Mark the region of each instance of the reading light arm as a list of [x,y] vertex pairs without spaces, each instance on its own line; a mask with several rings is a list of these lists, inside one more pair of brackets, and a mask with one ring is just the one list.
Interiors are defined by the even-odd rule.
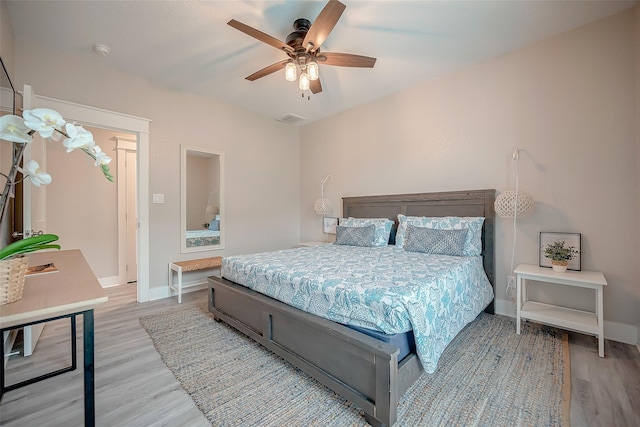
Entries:
[[331,175],[327,175],[321,182],[321,198],[324,199],[324,187],[327,181],[328,180],[330,179],[332,183],[332,177]]

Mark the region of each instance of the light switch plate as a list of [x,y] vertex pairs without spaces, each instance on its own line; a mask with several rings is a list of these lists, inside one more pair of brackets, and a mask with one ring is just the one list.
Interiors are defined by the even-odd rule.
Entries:
[[158,194],[154,193],[153,196],[153,203],[156,204],[160,204],[164,203],[164,194]]

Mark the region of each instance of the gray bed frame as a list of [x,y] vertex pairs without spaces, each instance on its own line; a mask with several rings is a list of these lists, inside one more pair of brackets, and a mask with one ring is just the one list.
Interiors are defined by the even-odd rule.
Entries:
[[[363,410],[367,422],[374,426],[391,426],[397,421],[397,401],[424,371],[415,353],[409,355],[399,362],[397,348],[342,325],[299,310],[223,278],[209,277],[209,310],[216,320],[225,322],[291,363]],[[355,197],[343,197],[343,217],[378,218],[385,217],[396,221],[399,213],[409,216],[485,216],[482,238],[485,271],[495,291],[494,228],[494,211],[495,189],[447,192]],[[484,311],[494,314],[494,302]]]

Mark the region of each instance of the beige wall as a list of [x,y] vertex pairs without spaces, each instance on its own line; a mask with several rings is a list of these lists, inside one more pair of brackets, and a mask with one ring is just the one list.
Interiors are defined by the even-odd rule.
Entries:
[[[14,78],[14,39],[12,25],[9,16],[7,5],[5,1],[0,1],[0,56],[13,82]],[[0,170],[7,173],[11,166],[11,144],[6,141],[2,141],[0,145]],[[0,222],[0,245],[5,245],[11,241],[11,232],[10,228],[11,222],[8,214],[3,217],[7,220]],[[0,180],[4,184],[4,180]]]
[[150,220],[150,278],[151,296],[166,290],[168,262],[193,258],[194,254],[180,254],[180,144],[197,145],[224,152],[226,172],[226,250],[201,252],[198,256],[226,255],[292,247],[299,241],[299,162],[298,129],[215,101],[190,94],[176,92],[158,87],[142,79],[120,73],[104,66],[97,55],[64,54],[16,40],[15,48],[16,80],[19,85],[29,83],[38,94],[151,119],[149,193],[165,193],[165,204],[149,204]]
[[127,135],[88,127],[93,134],[97,145],[113,159],[110,165],[111,173],[114,177],[114,182],[109,182],[104,176],[93,160],[79,150],[68,153],[61,143],[47,143],[47,164],[45,169],[52,177],[52,183],[46,187],[47,207],[47,231],[56,234],[60,237],[59,244],[65,249],[81,249],[97,278],[118,277],[118,264],[117,165],[115,148],[116,142],[112,138],[116,135],[123,137]]
[[[514,188],[511,154],[517,146],[521,149],[519,165],[520,187],[531,194],[537,202],[534,216],[518,222],[515,263],[537,263],[539,231],[582,232],[583,270],[602,270],[610,283],[605,292],[605,320],[623,324],[622,329],[637,336],[639,283],[638,250],[637,242],[639,214],[635,116],[636,98],[632,90],[635,83],[635,11],[629,11],[485,63],[416,86],[399,93],[303,128],[301,136],[301,236],[303,240],[321,240],[321,220],[313,211],[313,202],[319,195],[319,181],[329,173],[334,181],[327,186],[326,195],[336,208],[334,215],[341,214],[341,196],[494,188],[499,192]],[[513,232],[511,222],[498,219],[496,228],[497,250],[497,288],[498,308],[510,314],[515,313],[515,306],[505,294],[506,277],[510,269]],[[579,297],[552,289],[542,289],[541,299],[556,299],[585,308],[594,306],[590,294],[579,293]]]
[[[635,82],[636,104],[635,108],[636,116],[636,132],[635,136],[636,146],[636,161],[635,165],[636,179],[636,187],[633,193],[636,194],[638,206],[637,210],[640,214],[640,183],[640,6],[635,6],[635,41],[636,77]],[[637,229],[636,246],[634,252],[636,255],[636,261],[640,260],[640,225]],[[638,343],[640,346],[640,314],[637,320],[638,332]],[[636,312],[640,313],[640,296],[637,300]],[[640,293],[640,285],[636,279],[637,292]],[[637,271],[636,277],[640,277],[640,271]],[[636,266],[640,270],[640,265]]]
[[14,40],[13,29],[8,10],[6,1],[0,1],[0,55],[2,58],[4,64],[8,71],[11,78],[14,79]]

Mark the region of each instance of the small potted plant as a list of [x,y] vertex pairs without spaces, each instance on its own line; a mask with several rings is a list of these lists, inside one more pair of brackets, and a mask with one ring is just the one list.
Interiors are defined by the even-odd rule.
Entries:
[[547,244],[544,249],[544,256],[552,260],[552,269],[557,272],[566,272],[567,268],[568,262],[573,259],[578,255],[579,251],[572,246],[566,246],[565,241],[557,241],[553,243]]

